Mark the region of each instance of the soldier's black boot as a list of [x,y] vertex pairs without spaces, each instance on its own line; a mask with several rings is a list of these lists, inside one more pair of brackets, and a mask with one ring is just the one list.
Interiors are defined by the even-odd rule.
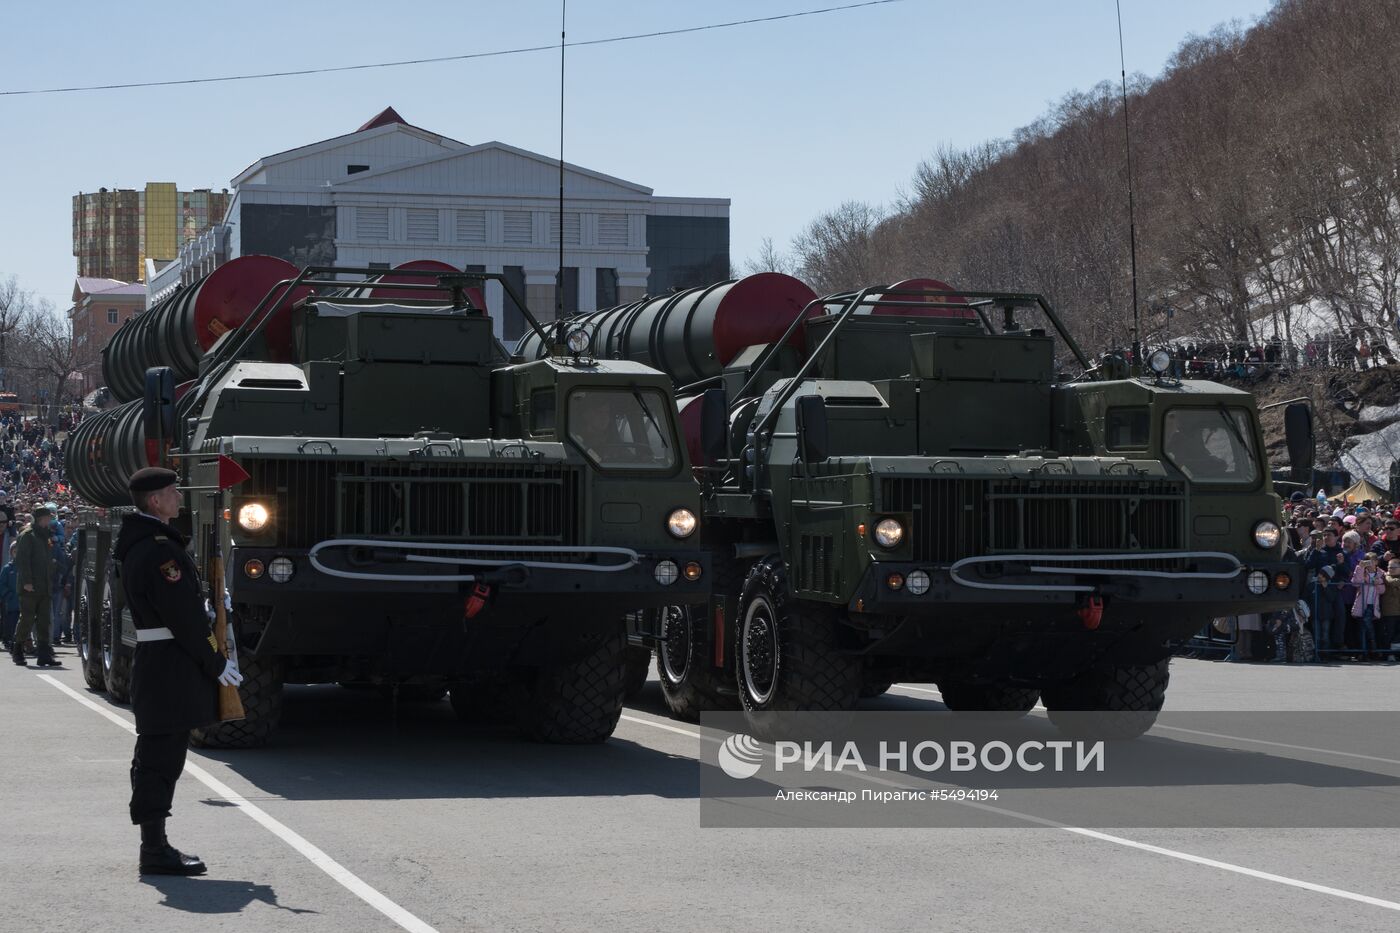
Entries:
[[140,873],[188,876],[204,874],[207,869],[198,856],[183,854],[169,844],[165,836],[164,819],[141,823]]
[[44,668],[62,667],[61,662],[56,659],[50,650],[47,654],[41,653],[36,662],[36,666]]
[[1287,656],[1287,636],[1281,633],[1274,636],[1275,655],[1272,660],[1276,663],[1286,663],[1288,659]]
[[14,664],[21,666],[27,666],[22,643],[18,639],[11,645],[10,653]]

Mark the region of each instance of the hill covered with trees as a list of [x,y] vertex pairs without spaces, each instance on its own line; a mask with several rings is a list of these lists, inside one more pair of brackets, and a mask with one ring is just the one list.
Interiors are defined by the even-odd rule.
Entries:
[[[1274,335],[1299,343],[1321,329],[1355,338],[1388,336],[1396,346],[1400,288],[1400,3],[1395,0],[1281,0],[1253,27],[1229,26],[1185,40],[1159,78],[1130,80],[1128,102],[1137,213],[1140,304],[1145,342],[1184,335],[1223,341],[1259,343]],[[783,258],[768,249],[749,268],[773,267],[782,260],[817,289],[827,291],[927,274],[970,289],[1034,290],[1045,293],[1093,351],[1129,344],[1131,317],[1124,120],[1118,82],[1067,95],[1039,120],[1007,138],[964,149],[941,148],[918,166],[904,201],[887,209],[850,201],[814,219]]]

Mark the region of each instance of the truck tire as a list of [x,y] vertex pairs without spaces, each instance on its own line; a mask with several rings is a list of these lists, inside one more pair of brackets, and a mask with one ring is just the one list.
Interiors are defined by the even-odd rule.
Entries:
[[542,668],[537,673],[519,710],[519,725],[523,733],[534,740],[556,744],[585,744],[602,742],[612,735],[620,718],[625,687],[625,653],[628,642],[621,622],[585,655],[575,660]]
[[79,662],[87,688],[101,692],[107,688],[102,663],[102,651],[99,632],[91,623],[91,585],[86,575],[90,557],[85,551],[75,571],[73,601],[73,635]]
[[241,655],[239,667],[244,679],[238,688],[245,713],[244,719],[218,723],[190,731],[190,741],[196,747],[242,749],[262,747],[267,743],[279,723],[283,702],[283,689],[285,669],[283,659],[277,657],[257,658]]
[[1079,737],[1106,739],[1131,739],[1141,735],[1150,729],[1163,705],[1169,678],[1169,658],[1152,664],[1120,666],[1094,669],[1069,682],[1045,687],[1042,694],[1050,719],[1062,732]]
[[862,684],[862,665],[856,657],[841,652],[837,638],[838,610],[825,604],[795,600],[788,585],[784,562],[773,555],[754,566],[745,583],[738,621],[734,628],[734,656],[740,701],[752,727],[765,734],[770,732],[767,723],[772,713],[782,711],[846,711],[855,707]]
[[[712,642],[708,635],[710,622],[707,605],[665,607],[661,612],[667,613],[659,628],[664,639],[657,653],[657,670],[663,697],[671,714],[682,721],[697,722],[702,712],[736,710],[740,708],[733,677],[714,665]],[[716,558],[711,569],[714,593],[724,596],[731,606],[738,606],[750,565],[735,559]]]
[[115,702],[126,704],[130,703],[131,671],[135,651],[121,642],[120,625],[112,597],[112,581],[110,575],[103,581],[102,588],[100,639],[100,662],[102,670],[102,686]]
[[1040,691],[1033,688],[1023,688],[1000,684],[979,684],[949,679],[937,683],[945,705],[954,712],[992,712],[1014,714],[1014,719],[1023,716],[1033,708],[1040,698]]
[[650,668],[653,653],[649,647],[634,645],[628,645],[625,654],[625,682],[624,699],[629,701],[636,698],[645,686]]

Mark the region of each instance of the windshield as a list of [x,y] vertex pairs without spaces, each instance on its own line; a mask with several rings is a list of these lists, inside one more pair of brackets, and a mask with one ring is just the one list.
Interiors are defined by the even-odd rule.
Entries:
[[568,398],[568,436],[590,459],[602,468],[668,470],[676,465],[676,446],[667,412],[667,397],[656,388],[610,388],[602,389],[575,390]]
[[1164,453],[1168,459],[1193,482],[1233,483],[1251,483],[1257,480],[1258,471],[1252,445],[1252,429],[1248,413],[1241,409],[1220,408],[1176,409],[1167,412],[1164,423]]

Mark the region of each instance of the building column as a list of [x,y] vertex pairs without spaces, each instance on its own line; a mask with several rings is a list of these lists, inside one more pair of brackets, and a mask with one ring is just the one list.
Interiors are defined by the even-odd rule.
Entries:
[[650,269],[632,270],[617,269],[618,283],[618,300],[620,304],[626,304],[634,302],[640,299],[646,294]]

